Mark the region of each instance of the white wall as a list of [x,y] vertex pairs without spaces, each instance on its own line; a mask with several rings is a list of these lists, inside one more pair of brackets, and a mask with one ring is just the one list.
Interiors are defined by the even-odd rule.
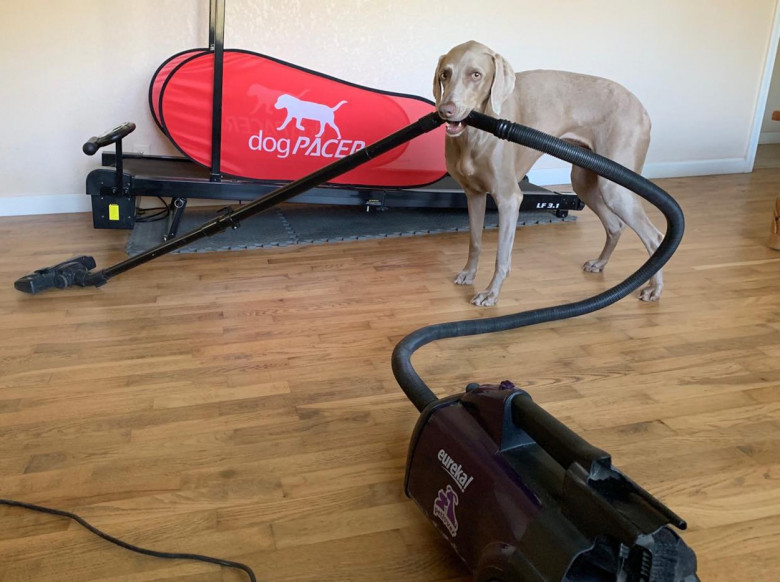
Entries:
[[[772,112],[780,110],[780,59],[776,59],[776,65],[773,71],[770,88],[767,100],[767,104],[763,118],[759,143],[765,144],[772,143],[780,143],[780,121],[773,121],[771,118]],[[778,52],[780,57],[780,48]]]
[[[632,89],[644,102],[655,124],[645,175],[653,177],[749,171],[749,146],[771,34],[776,0],[655,0],[647,3],[621,0],[493,0],[489,4],[463,0],[406,0],[402,3],[376,0],[227,0],[226,46],[257,51],[363,85],[430,97],[432,72],[439,55],[457,43],[473,38],[489,45],[506,56],[516,69],[559,68],[610,77]],[[139,125],[127,141],[127,150],[145,144],[151,153],[175,153],[156,128],[146,107],[149,77],[164,59],[181,50],[207,44],[208,0],[4,0],[0,10],[0,215],[87,210],[83,179],[98,162],[81,154],[80,146],[87,138],[128,119]],[[543,157],[531,177],[543,184],[567,182],[560,162]]]

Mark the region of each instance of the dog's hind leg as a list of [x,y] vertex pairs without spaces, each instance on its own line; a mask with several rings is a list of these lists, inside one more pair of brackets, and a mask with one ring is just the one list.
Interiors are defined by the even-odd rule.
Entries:
[[476,274],[481,253],[487,195],[485,192],[477,192],[466,190],[470,234],[470,238],[467,262],[463,270],[458,273],[453,282],[459,285],[469,285],[473,283]]
[[[639,237],[649,254],[654,254],[664,236],[651,222],[638,199],[630,192],[621,186],[594,175],[595,181],[591,187],[585,189],[582,195],[575,190],[589,207],[599,216],[607,233],[607,241],[600,257],[585,264],[585,270],[595,271],[602,270],[609,258],[625,225],[631,228]],[[640,291],[639,298],[644,301],[655,301],[660,298],[663,288],[663,274],[659,270],[650,280],[649,284]],[[589,265],[597,268],[588,268]],[[591,177],[585,179],[590,181]]]
[[327,126],[328,125],[334,129],[337,135],[337,139],[341,140],[341,136],[339,128],[335,125],[334,120],[333,122],[332,120],[327,122]]
[[586,272],[602,272],[610,258],[619,240],[625,225],[622,220],[607,207],[599,190],[598,175],[577,166],[573,166],[571,176],[573,190],[578,196],[599,218],[605,229],[606,235],[605,244],[598,258],[589,260],[584,263],[583,268]]
[[[610,182],[604,185],[602,192],[607,206],[624,221],[626,225],[634,231],[640,239],[650,255],[654,253],[663,239],[663,235],[650,220],[640,202],[635,195],[627,191],[617,192],[622,187]],[[650,280],[648,285],[641,290],[639,298],[644,301],[656,301],[660,298],[663,288],[663,273],[659,270]]]

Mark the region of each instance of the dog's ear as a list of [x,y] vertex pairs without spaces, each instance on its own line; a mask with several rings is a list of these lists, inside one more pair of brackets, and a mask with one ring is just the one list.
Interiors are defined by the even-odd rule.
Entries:
[[507,98],[512,94],[515,86],[515,73],[508,61],[500,55],[494,53],[493,58],[495,72],[490,97],[489,106],[494,116],[498,116],[501,111],[502,105]]
[[441,55],[439,59],[435,71],[433,81],[433,95],[437,105],[441,98],[442,92],[442,87],[440,79],[440,67],[445,55]]

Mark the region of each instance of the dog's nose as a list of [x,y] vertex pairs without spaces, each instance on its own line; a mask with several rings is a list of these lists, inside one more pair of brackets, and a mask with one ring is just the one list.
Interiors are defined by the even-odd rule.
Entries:
[[439,115],[444,119],[449,119],[453,117],[456,113],[457,109],[455,105],[451,102],[443,104],[439,106],[438,111]]

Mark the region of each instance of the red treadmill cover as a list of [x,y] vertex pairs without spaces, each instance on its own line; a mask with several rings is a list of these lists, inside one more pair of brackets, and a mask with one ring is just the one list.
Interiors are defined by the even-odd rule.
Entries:
[[172,71],[179,65],[194,55],[207,53],[209,49],[190,49],[174,55],[162,63],[153,76],[149,91],[149,105],[154,119],[157,125],[162,129],[159,113],[160,94],[165,83]]
[[[302,177],[404,127],[433,110],[433,103],[420,97],[385,92],[355,85],[248,51],[226,50],[224,54],[221,171],[232,176],[271,181],[291,181]],[[152,112],[170,139],[186,156],[207,167],[211,167],[211,141],[213,53],[178,54],[162,65],[153,79],[149,94]],[[433,183],[445,176],[443,127],[415,139],[333,180],[333,184],[380,187],[410,187]]]

